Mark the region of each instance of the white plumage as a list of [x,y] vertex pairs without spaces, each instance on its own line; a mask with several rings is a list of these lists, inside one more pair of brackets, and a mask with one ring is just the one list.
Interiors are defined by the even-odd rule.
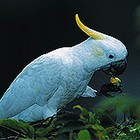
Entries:
[[[100,33],[96,32],[96,37],[102,35],[103,39],[94,39],[93,36],[85,41],[75,46],[71,47],[67,47],[58,49],[51,52],[43,55],[39,57],[26,66],[22,71],[15,79],[11,84],[5,93],[0,101],[0,119],[13,117],[13,118],[18,120],[21,119],[25,121],[30,122],[40,120],[46,118],[55,114],[60,109],[68,103],[74,99],[81,96],[84,97],[95,97],[95,90],[89,87],[88,84],[94,72],[104,66],[113,62],[120,60],[125,59],[126,55],[127,55],[127,51],[125,47],[121,42],[114,38]],[[108,57],[111,54],[115,56],[112,60]]]

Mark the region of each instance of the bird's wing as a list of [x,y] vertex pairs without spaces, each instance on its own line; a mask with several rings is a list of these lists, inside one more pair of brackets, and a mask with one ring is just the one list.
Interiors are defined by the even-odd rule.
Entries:
[[41,106],[45,105],[45,104],[54,93],[56,91],[60,84],[59,83],[61,80],[61,62],[57,60],[53,59],[50,58],[45,55],[43,55],[33,61],[22,70],[22,71],[16,78],[12,83],[5,93],[0,101],[0,118],[5,118],[14,116],[19,113],[26,109],[34,104],[38,104]]

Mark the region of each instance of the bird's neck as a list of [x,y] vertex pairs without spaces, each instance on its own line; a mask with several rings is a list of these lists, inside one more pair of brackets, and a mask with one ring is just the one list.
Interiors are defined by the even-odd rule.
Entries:
[[99,69],[98,61],[95,56],[94,53],[94,46],[95,44],[96,46],[97,42],[90,38],[88,38],[88,39],[79,44],[74,46],[73,48],[76,53],[80,59],[81,59],[84,64],[84,69],[88,72],[93,72],[97,70],[98,69]]

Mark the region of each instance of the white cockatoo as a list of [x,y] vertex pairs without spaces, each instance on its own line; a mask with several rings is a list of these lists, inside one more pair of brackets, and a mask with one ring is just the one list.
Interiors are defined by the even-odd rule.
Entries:
[[125,59],[127,55],[127,51],[124,44],[118,40],[112,37],[93,30],[84,25],[80,20],[76,13],[76,20],[77,24],[81,30],[85,32],[89,37],[88,39],[81,43],[72,47],[68,47],[60,48],[46,54],[44,54],[39,57],[26,66],[11,84],[7,90],[4,94],[0,101],[0,119],[8,118],[12,118],[17,120],[21,119],[28,122],[32,122],[43,119],[47,118],[57,113],[57,111],[63,107],[68,103],[74,99],[80,97],[95,97],[97,91],[88,86],[90,80],[95,71],[104,68],[110,72],[114,73],[118,71],[119,68],[123,71],[125,63]]

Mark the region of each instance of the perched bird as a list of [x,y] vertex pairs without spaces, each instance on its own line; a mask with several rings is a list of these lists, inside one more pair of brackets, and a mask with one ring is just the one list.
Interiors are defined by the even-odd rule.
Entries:
[[[110,70],[109,72],[117,73],[120,68],[122,74],[123,70],[121,68],[126,64],[125,61],[127,55],[127,51],[125,45],[118,40],[112,37],[99,32],[93,30],[84,25],[80,20],[76,13],[76,20],[77,24],[82,31],[86,33],[89,37],[88,39],[81,43],[72,47],[68,47],[60,48],[46,54],[44,54],[39,57],[26,66],[11,84],[7,90],[4,94],[0,101],[0,119],[8,118],[12,118],[17,120],[21,119],[28,122],[32,122],[43,119],[47,118],[57,113],[58,110],[74,99],[80,97],[95,97],[97,91],[88,86],[90,80],[95,71],[105,68]],[[116,66],[112,71],[112,66]]]

